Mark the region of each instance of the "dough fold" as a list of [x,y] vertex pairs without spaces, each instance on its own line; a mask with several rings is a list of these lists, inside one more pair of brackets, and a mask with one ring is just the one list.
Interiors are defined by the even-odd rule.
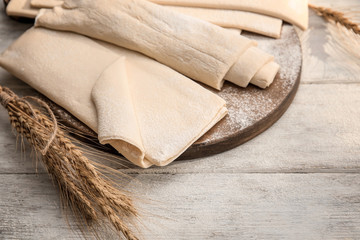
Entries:
[[[273,61],[274,57],[270,55],[265,53],[257,48],[253,47],[249,47],[244,54],[240,56],[236,63],[233,65],[225,76],[224,79],[232,82],[239,86],[243,87],[247,87],[249,83],[253,80],[252,83],[256,83],[259,81],[256,73],[266,64]],[[262,83],[260,87],[264,85]]]
[[141,54],[103,42],[94,40],[74,33],[54,31],[42,28],[32,28],[25,33],[0,55],[0,65],[11,73],[66,109],[81,121],[97,132],[102,143],[109,143],[127,158],[135,164],[142,167],[148,167],[154,164],[160,166],[166,165],[175,159],[200,137],[226,115],[227,111],[224,100],[183,75],[164,65]]
[[270,86],[270,85],[273,81],[280,68],[279,64],[276,63],[271,61],[264,65],[255,75],[251,80],[250,83],[251,83],[261,88],[265,88]]
[[135,106],[132,99],[132,94],[130,89],[126,67],[126,57],[118,57],[120,58],[110,65],[102,72],[92,88],[91,97],[96,107],[98,122],[98,139],[101,144],[106,144],[117,145],[121,153],[128,159],[143,159],[145,151],[142,142],[141,135],[135,110]]

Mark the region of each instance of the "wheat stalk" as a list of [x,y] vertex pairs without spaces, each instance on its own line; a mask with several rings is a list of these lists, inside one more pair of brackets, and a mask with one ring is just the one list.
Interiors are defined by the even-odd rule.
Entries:
[[[34,97],[20,98],[9,89],[0,86],[0,103],[5,107],[8,112],[11,124],[20,136],[26,138],[35,150],[41,153],[43,162],[49,174],[59,187],[62,194],[65,198],[66,204],[70,205],[74,212],[79,214],[89,223],[93,221],[99,221],[99,215],[105,216],[116,230],[121,233],[126,239],[133,240],[138,239],[126,224],[126,221],[133,217],[137,217],[138,214],[131,198],[123,192],[112,186],[112,183],[102,178],[88,158],[84,156],[83,152],[67,137],[65,132],[59,128],[56,119],[54,115],[46,103],[39,99]],[[30,99],[38,103],[46,109],[51,119],[41,111],[30,103],[25,99]]]
[[360,34],[360,28],[358,24],[350,20],[349,18],[345,17],[344,13],[337,11],[334,10],[330,8],[328,8],[317,6],[310,4],[309,3],[309,7],[315,11],[318,15],[324,17],[326,20],[336,22],[334,23],[338,23],[357,34]]

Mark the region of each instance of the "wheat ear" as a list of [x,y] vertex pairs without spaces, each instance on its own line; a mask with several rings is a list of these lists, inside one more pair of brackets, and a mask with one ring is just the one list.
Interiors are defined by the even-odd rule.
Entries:
[[[42,155],[42,160],[50,175],[59,187],[62,194],[67,202],[75,212],[80,214],[86,221],[99,221],[99,216],[105,216],[115,229],[123,235],[126,239],[133,240],[138,239],[127,225],[127,220],[138,215],[132,200],[128,195],[116,188],[108,181],[102,178],[90,161],[77,146],[73,144],[64,131],[58,127],[56,119],[54,115],[46,103],[39,99],[34,97],[20,98],[16,95],[10,89],[0,86],[0,103],[8,112],[11,124],[20,136],[26,138],[33,148]],[[27,99],[34,101],[45,108],[51,119],[39,108],[35,108]]]
[[315,11],[318,15],[323,17],[327,20],[329,21],[333,21],[342,25],[348,29],[353,31],[354,33],[359,34],[360,34],[360,28],[358,24],[354,22],[352,22],[349,18],[345,17],[344,13],[337,11],[334,10],[330,8],[328,8],[317,6],[310,4],[309,3],[309,7]]

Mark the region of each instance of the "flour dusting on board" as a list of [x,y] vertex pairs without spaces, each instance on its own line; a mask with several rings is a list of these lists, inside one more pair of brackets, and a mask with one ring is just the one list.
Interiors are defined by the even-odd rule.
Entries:
[[224,99],[227,103],[229,114],[211,130],[196,142],[198,144],[214,144],[230,138],[244,131],[251,127],[262,119],[267,116],[279,106],[289,94],[295,85],[301,69],[301,51],[298,38],[292,26],[285,24],[282,30],[282,35],[280,39],[273,39],[249,33],[244,33],[243,35],[257,41],[259,45],[259,48],[270,54],[274,55],[276,62],[281,66],[280,70],[271,86],[264,90],[251,85],[246,88],[240,88],[230,83],[226,83],[221,91],[216,93]]

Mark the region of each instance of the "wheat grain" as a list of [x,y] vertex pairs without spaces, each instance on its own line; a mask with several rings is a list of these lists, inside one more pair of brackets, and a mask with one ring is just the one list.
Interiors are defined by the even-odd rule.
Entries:
[[23,137],[27,139],[34,149],[42,154],[42,160],[48,172],[59,187],[62,194],[66,198],[65,200],[72,208],[76,212],[80,213],[82,217],[89,222],[94,221],[99,221],[99,213],[106,217],[112,225],[116,231],[121,232],[126,239],[133,240],[138,239],[126,224],[130,217],[137,217],[138,214],[132,200],[129,196],[118,189],[112,186],[111,182],[102,178],[94,167],[89,159],[84,156],[83,152],[66,137],[66,133],[57,126],[56,119],[47,105],[39,99],[31,98],[45,108],[51,117],[51,119],[41,111],[35,108],[27,100],[19,98],[9,89],[0,86],[0,103],[7,109],[12,127]]
[[334,10],[330,8],[321,7],[310,4],[309,3],[309,7],[315,11],[318,15],[324,17],[326,20],[341,24],[342,25],[348,29],[353,31],[354,33],[359,34],[360,34],[360,28],[358,24],[350,20],[349,18],[345,17],[344,13]]

